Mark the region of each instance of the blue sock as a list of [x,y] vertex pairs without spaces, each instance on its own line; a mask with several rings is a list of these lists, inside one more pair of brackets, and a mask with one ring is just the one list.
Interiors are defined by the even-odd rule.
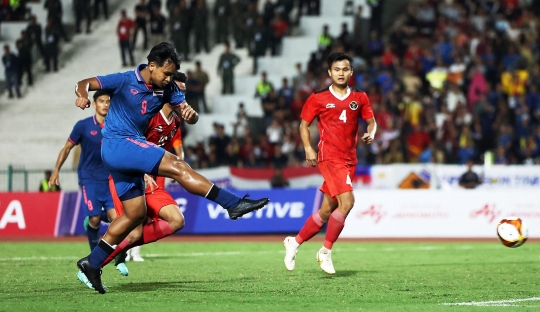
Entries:
[[88,225],[87,230],[87,235],[90,247],[91,251],[92,250],[98,245],[99,239],[99,227],[97,228],[93,228],[92,226]]
[[89,256],[89,261],[91,266],[96,269],[100,269],[101,268],[101,264],[108,258],[108,256],[114,252],[114,248],[112,247],[107,243],[103,240],[100,240],[100,241],[96,247],[91,252]]
[[229,209],[233,208],[237,206],[241,199],[237,195],[226,190],[220,188],[214,185],[212,187],[206,196],[206,198],[220,205],[225,209]]

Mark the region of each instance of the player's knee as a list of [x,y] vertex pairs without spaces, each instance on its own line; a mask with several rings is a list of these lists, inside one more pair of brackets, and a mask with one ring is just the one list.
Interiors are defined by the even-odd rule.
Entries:
[[353,197],[352,199],[348,199],[344,201],[342,201],[341,209],[342,211],[347,213],[347,215],[354,206],[355,201]]
[[133,211],[129,213],[125,213],[127,218],[133,222],[133,223],[140,224],[145,221],[146,217],[146,211]]
[[100,227],[101,217],[99,216],[94,216],[89,218],[89,225],[94,228],[97,228],[99,225]]
[[185,221],[184,217],[180,214],[180,215],[176,217],[172,220],[169,223],[169,225],[174,233],[182,229],[185,225]]

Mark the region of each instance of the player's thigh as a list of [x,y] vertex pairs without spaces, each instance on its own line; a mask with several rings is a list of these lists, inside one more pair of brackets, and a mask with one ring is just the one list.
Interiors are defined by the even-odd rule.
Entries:
[[[177,205],[176,201],[172,197],[169,193],[158,187],[156,187],[153,192],[147,192],[146,196],[147,212],[147,216],[153,220],[157,220],[160,216],[160,212],[162,208],[171,205]],[[168,222],[169,220],[164,219]]]
[[184,161],[179,158],[175,155],[169,152],[165,152],[160,163],[159,168],[158,175],[161,176],[173,178],[181,174],[187,170],[192,170],[190,166]]
[[137,221],[138,222],[143,222],[146,217],[146,207],[145,198],[144,194],[141,196],[135,197],[127,200],[121,201],[124,208],[124,214],[128,219]]

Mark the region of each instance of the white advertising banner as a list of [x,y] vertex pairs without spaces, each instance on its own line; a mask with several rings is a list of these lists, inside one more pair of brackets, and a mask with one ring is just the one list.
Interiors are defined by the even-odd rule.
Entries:
[[[459,180],[462,174],[467,171],[467,167],[463,165],[404,164],[396,164],[394,165],[376,165],[371,167],[371,188],[380,189],[394,189],[411,174],[415,174],[430,184],[430,188],[441,189],[455,189],[459,188]],[[540,189],[540,166],[521,166],[517,165],[509,166],[503,166],[495,165],[493,166],[474,166],[473,171],[478,174],[483,183],[479,188],[484,189],[502,189],[517,188]]]
[[540,238],[540,204],[537,191],[527,190],[507,190],[503,192],[496,192],[488,190],[454,190],[446,191],[424,190],[359,190],[354,192],[356,199],[354,208],[347,218],[341,237],[354,238],[496,238],[496,226],[501,219],[512,216],[520,217],[529,228],[529,238]]

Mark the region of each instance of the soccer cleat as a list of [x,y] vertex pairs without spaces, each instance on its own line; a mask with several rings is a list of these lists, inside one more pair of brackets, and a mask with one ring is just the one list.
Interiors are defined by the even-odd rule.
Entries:
[[77,274],[77,277],[80,282],[84,284],[89,288],[93,290],[95,289],[89,281],[87,277],[79,270]]
[[89,256],[88,256],[81,259],[77,262],[77,266],[79,269],[86,277],[95,290],[102,294],[106,292],[105,288],[101,281],[101,269],[96,269],[91,266],[89,262]]
[[131,249],[127,251],[126,254],[125,261],[130,261],[131,259]]
[[285,238],[283,242],[285,249],[285,255],[284,259],[285,267],[290,271],[294,270],[295,266],[295,258],[298,251],[298,250],[293,244],[293,240],[295,240],[295,238],[290,236]]
[[331,250],[329,250],[324,247],[323,247],[316,253],[316,258],[322,270],[329,274],[335,274],[335,270],[332,262],[331,255]]
[[128,276],[129,272],[127,266],[123,262],[116,265],[116,269],[120,272],[120,274],[124,276]]
[[144,258],[141,257],[140,252],[141,246],[137,246],[130,249],[131,253],[131,257],[133,261],[138,262],[144,262]]
[[235,220],[244,215],[251,212],[262,208],[269,202],[269,198],[264,198],[257,200],[251,200],[246,198],[250,195],[245,195],[240,201],[236,207],[227,210],[229,215],[230,219]]
[[86,232],[88,231],[89,219],[89,218],[90,217],[86,216],[83,223],[83,226]]

